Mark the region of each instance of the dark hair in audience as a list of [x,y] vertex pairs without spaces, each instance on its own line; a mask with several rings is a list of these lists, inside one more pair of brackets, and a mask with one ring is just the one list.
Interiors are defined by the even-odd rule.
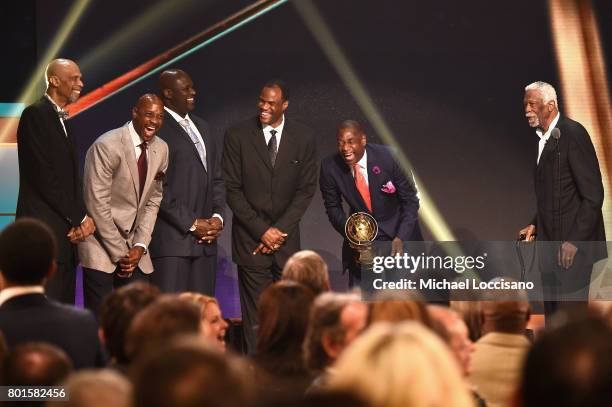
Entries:
[[5,279],[12,283],[27,285],[35,285],[40,284],[47,274],[56,256],[56,244],[53,232],[42,222],[34,219],[22,218],[7,226],[0,235],[0,269]]
[[4,361],[2,370],[3,374],[3,385],[8,386],[52,386],[57,385],[67,378],[72,369],[72,362],[64,351],[53,345],[40,342],[23,343],[14,347]]
[[302,346],[308,323],[310,308],[314,299],[314,295],[311,290],[296,282],[282,280],[267,288],[261,295],[259,301],[259,319],[260,323],[257,340],[257,360],[264,369],[273,374],[298,374],[305,371],[302,355]]
[[280,88],[281,92],[282,100],[284,101],[288,101],[290,97],[290,91],[288,85],[282,80],[277,78],[269,80],[265,83],[263,87],[266,88],[276,87]]
[[133,361],[151,349],[156,351],[174,337],[183,334],[198,334],[200,331],[201,307],[192,301],[181,299],[173,295],[165,295],[148,305],[136,315],[131,323],[126,338],[125,349],[128,360]]
[[155,286],[142,282],[134,282],[118,289],[114,291],[106,297],[102,305],[100,313],[100,324],[104,334],[104,338],[105,346],[110,356],[117,364],[124,364],[129,361],[125,353],[125,345],[127,333],[130,324],[137,313],[158,298],[160,294],[160,290]]
[[251,381],[245,376],[249,369],[239,359],[227,354],[223,354],[202,338],[193,336],[176,338],[161,352],[152,352],[141,359],[134,367],[132,374],[134,386],[134,407],[201,407],[240,407],[251,404],[253,391]]
[[571,407],[586,406],[594,407],[601,406],[609,406],[612,399],[612,331],[605,321],[589,314],[570,321],[559,327],[544,332],[534,344],[527,356],[523,371],[522,382],[519,393],[520,404],[524,407],[539,406]]

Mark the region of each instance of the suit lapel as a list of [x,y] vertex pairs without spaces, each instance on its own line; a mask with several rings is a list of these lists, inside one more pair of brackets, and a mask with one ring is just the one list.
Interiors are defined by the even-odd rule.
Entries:
[[127,164],[131,174],[134,188],[136,196],[140,199],[139,188],[139,177],[136,158],[135,153],[135,148],[130,135],[127,125],[126,125],[121,129],[122,133],[121,139],[123,151],[126,158]]
[[539,171],[544,167],[544,163],[551,157],[553,156],[552,152],[554,151],[555,147],[555,140],[551,138],[550,136],[545,145],[537,165],[537,171]]
[[265,141],[265,138],[261,126],[256,118],[257,123],[252,130],[251,135],[251,141],[255,149],[264,163],[272,172],[272,168],[270,159]]

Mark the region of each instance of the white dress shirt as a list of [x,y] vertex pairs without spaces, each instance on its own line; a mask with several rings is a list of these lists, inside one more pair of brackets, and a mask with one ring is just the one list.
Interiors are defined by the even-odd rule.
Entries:
[[[364,154],[360,160],[357,163],[359,166],[360,171],[364,178],[367,186],[368,185],[369,186],[368,174],[367,167],[367,151],[364,150]],[[354,167],[351,166],[351,174],[355,177],[354,171]]]
[[557,113],[556,117],[553,120],[549,126],[547,131],[544,134],[540,129],[536,129],[536,133],[540,138],[538,147],[538,151],[537,164],[538,164],[546,143],[551,135],[552,129],[555,128],[560,117],[560,113]]
[[281,138],[285,122],[284,117],[284,113],[283,115],[281,124],[277,127],[275,128],[270,125],[267,125],[263,127],[263,131],[265,139],[266,146],[268,145],[271,138],[272,137],[271,130],[276,130],[277,147],[277,151],[278,150],[280,146]]
[[[53,104],[53,105],[57,113],[58,112],[59,113],[60,110],[63,110],[46,92],[44,96]],[[64,131],[65,136],[67,137],[67,133],[64,121],[58,114],[58,117]]]
[[39,294],[44,294],[44,289],[42,285],[34,285],[30,286],[18,286],[6,288],[0,291],[0,306],[4,304],[7,301],[13,298],[18,296],[36,293]]

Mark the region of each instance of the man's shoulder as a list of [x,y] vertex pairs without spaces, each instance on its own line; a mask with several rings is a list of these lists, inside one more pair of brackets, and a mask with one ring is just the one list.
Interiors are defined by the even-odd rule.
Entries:
[[259,125],[256,117],[250,118],[237,123],[231,126],[227,130],[227,134],[242,134],[246,132],[256,131],[261,129],[261,126]]
[[588,134],[586,130],[582,124],[570,118],[565,116],[561,116],[556,126],[561,130],[561,137],[563,137],[567,132],[567,136],[570,136],[584,134]]
[[121,139],[124,133],[129,131],[126,125],[118,128],[112,129],[104,133],[95,140],[92,146],[110,146],[114,145],[121,144]]
[[298,120],[290,118],[286,118],[286,126],[288,126],[291,130],[292,131],[303,133],[310,135],[314,132],[313,131],[311,127]]
[[368,143],[366,149],[375,154],[386,155],[391,156],[395,156],[394,151],[391,147],[386,145],[373,143]]
[[40,99],[29,105],[22,111],[20,116],[22,120],[26,120],[34,115],[42,115],[49,114],[53,113],[51,104],[45,97],[41,97]]

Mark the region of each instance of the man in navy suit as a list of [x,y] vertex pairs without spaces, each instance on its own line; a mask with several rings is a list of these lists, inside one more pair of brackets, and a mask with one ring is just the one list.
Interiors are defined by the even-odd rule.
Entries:
[[57,303],[49,299],[45,294],[44,284],[57,271],[56,257],[57,247],[52,231],[39,220],[24,218],[17,221],[7,227],[0,235],[0,285],[2,289],[0,293],[0,328],[10,348],[23,343],[32,342],[45,342],[59,347],[71,358],[75,368],[89,368],[102,365],[96,320],[90,311],[77,309],[73,306]]
[[[348,216],[343,208],[342,199],[350,206],[350,214],[358,212],[367,212],[375,218],[378,224],[378,234],[376,240],[383,241],[391,241],[392,255],[403,252],[403,241],[421,241],[422,237],[418,221],[418,213],[419,203],[414,184],[397,162],[389,148],[383,145],[367,144],[367,137],[361,125],[353,120],[346,120],[340,126],[337,132],[338,153],[332,155],[321,161],[320,187],[329,220],[334,228],[345,237],[345,225]],[[343,247],[343,268],[349,270],[349,285],[353,286],[361,281],[361,270],[356,250],[352,249],[345,239]]]
[[217,252],[217,238],[223,228],[223,213],[225,202],[225,189],[220,165],[221,147],[204,120],[190,113],[194,110],[196,93],[192,79],[183,70],[174,69],[164,71],[159,77],[159,86],[164,103],[167,119],[158,134],[169,146],[169,164],[164,183],[163,197],[150,245],[150,250],[155,270],[152,276],[152,282],[165,292],[195,291],[211,296],[215,295]]

